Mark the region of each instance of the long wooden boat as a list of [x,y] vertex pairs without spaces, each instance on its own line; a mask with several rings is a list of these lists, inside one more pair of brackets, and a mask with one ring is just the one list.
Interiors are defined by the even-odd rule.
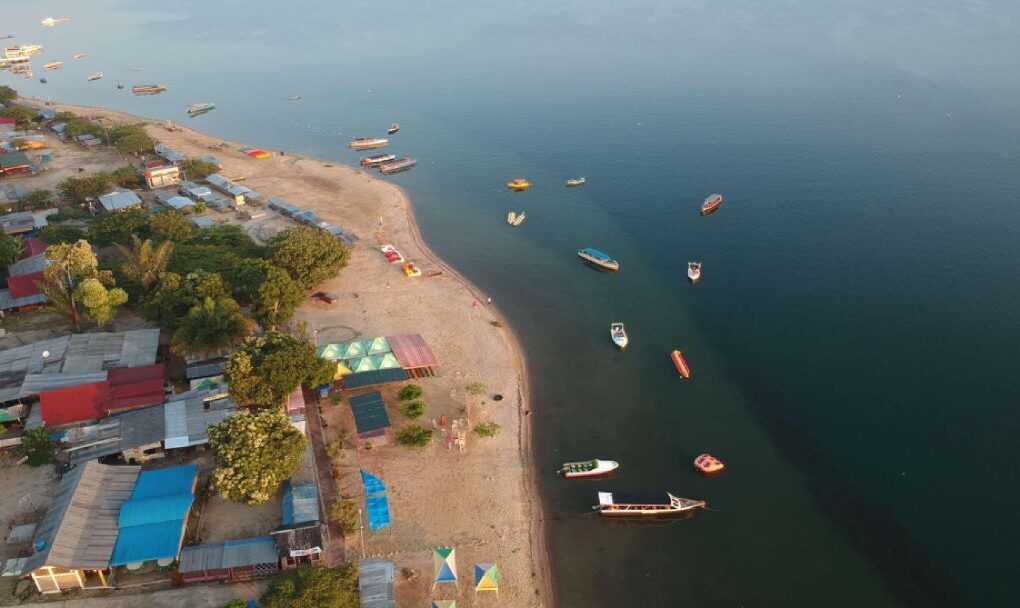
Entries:
[[388,139],[382,138],[357,138],[348,143],[349,147],[354,150],[364,150],[378,148],[386,146],[388,143]]
[[690,369],[680,350],[673,350],[670,357],[680,376],[684,379],[690,379]]
[[586,183],[586,177],[577,177],[579,178],[569,179],[565,182],[566,187],[575,187],[580,186]]
[[723,204],[723,196],[720,194],[712,194],[704,200],[699,211],[703,215],[707,215],[717,210]]
[[99,72],[92,74],[87,77],[87,81],[95,81],[103,78],[103,74],[102,72]]
[[47,63],[43,66],[45,70],[55,70],[59,69],[63,66],[63,62],[58,60],[59,61],[53,61]]
[[610,328],[611,338],[614,344],[621,349],[625,349],[629,343],[629,338],[627,334],[623,322],[618,322],[616,323],[612,323]]
[[700,280],[702,263],[701,262],[689,261],[688,264],[688,270],[687,272],[689,279],[692,283],[696,283]]
[[617,517],[659,517],[679,514],[706,507],[705,501],[677,497],[668,492],[645,494],[608,492],[598,492],[598,504],[594,505],[593,509],[598,510],[602,516]]
[[361,160],[361,165],[364,167],[373,167],[395,160],[397,155],[393,154],[383,154],[374,156],[366,157]]
[[84,59],[87,55],[86,53],[82,52],[78,53],[76,53],[73,57],[73,59],[78,60]]
[[696,470],[705,475],[711,475],[722,472],[726,466],[719,459],[709,454],[705,453],[700,455],[694,459],[693,464]]
[[576,462],[565,462],[557,472],[565,478],[591,478],[604,477],[613,474],[619,467],[619,463],[614,461],[595,459]]
[[593,248],[587,248],[578,251],[577,254],[584,260],[600,268],[613,271],[619,271],[620,264],[605,253]]
[[166,87],[161,84],[155,84],[151,85],[140,85],[131,87],[134,95],[152,95],[161,93],[166,91]]
[[414,167],[417,163],[416,159],[406,157],[401,159],[379,165],[379,172],[386,175],[408,170]]

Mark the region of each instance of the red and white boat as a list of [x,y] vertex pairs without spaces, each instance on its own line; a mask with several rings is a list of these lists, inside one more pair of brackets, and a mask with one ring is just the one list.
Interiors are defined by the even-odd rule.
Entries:
[[690,370],[688,365],[682,354],[682,352],[678,350],[673,350],[670,357],[680,376],[684,379],[690,379]]
[[396,248],[391,245],[387,244],[381,247],[380,249],[390,263],[395,264],[404,262],[404,258]]
[[717,210],[723,204],[723,195],[715,193],[711,195],[704,200],[699,212],[703,215],[707,215]]
[[558,473],[566,478],[592,478],[608,476],[612,474],[619,468],[619,464],[613,461],[593,459],[588,461],[570,462],[564,463]]
[[361,165],[364,167],[373,167],[395,160],[397,155],[393,154],[383,154],[374,156],[366,157],[361,160]]
[[689,278],[692,283],[696,283],[700,280],[702,263],[700,262],[688,261],[688,269],[687,273]]
[[709,454],[705,453],[695,458],[693,462],[695,469],[705,475],[710,475],[722,472],[726,466],[719,459]]

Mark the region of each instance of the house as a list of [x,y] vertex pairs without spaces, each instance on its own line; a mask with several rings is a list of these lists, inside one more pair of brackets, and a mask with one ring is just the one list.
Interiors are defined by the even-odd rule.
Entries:
[[141,207],[142,200],[132,191],[120,191],[107,194],[99,197],[100,203],[106,211],[112,212]]
[[396,608],[394,581],[394,564],[388,560],[376,559],[369,559],[359,561],[359,594],[362,608]]
[[207,175],[206,180],[215,190],[227,195],[232,200],[235,205],[240,206],[245,204],[245,195],[252,193],[250,189],[244,186],[239,185],[219,174],[213,174]]
[[153,190],[161,188],[178,186],[181,182],[180,168],[175,165],[158,163],[151,167],[152,163],[147,163],[143,175],[148,187]]
[[0,154],[0,178],[21,175],[31,175],[31,163],[27,155],[23,152],[10,152],[5,154]]
[[218,581],[241,581],[275,575],[279,570],[279,557],[276,543],[271,535],[251,538],[226,541],[222,543],[186,547],[182,549],[177,570],[184,583],[194,583]]
[[8,285],[7,289],[0,289],[0,310],[20,310],[38,306],[50,300],[39,288],[37,283],[44,281],[44,275],[42,271],[15,276],[10,276],[7,281]]
[[213,219],[204,215],[199,216],[193,216],[189,218],[192,223],[199,229],[206,229],[214,227],[216,223]]
[[147,562],[154,562],[159,566],[165,567],[171,565],[177,558],[180,552],[197,482],[197,464],[143,471],[139,475],[130,496],[121,506],[118,519],[118,534],[109,562],[110,566],[126,566],[129,570],[136,569]]
[[161,404],[164,399],[163,385],[166,366],[161,363],[135,368],[116,368],[108,371],[106,380],[54,389],[39,393],[39,414],[45,426],[54,427],[100,419],[113,413]]
[[208,187],[200,185],[190,181],[185,181],[180,184],[179,191],[181,195],[186,196],[194,200],[205,201],[213,195],[212,191]]
[[165,160],[169,163],[175,165],[187,159],[187,156],[165,144],[159,143],[154,146],[154,151]]
[[21,211],[0,216],[0,227],[2,227],[5,234],[10,235],[16,235],[30,232],[36,228],[33,213],[29,211]]

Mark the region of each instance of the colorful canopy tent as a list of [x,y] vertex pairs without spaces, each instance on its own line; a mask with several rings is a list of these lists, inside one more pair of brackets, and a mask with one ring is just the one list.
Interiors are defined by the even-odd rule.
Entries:
[[347,367],[344,363],[338,361],[336,362],[337,370],[334,376],[334,380],[338,380],[345,376],[349,375],[353,373],[351,369]]
[[499,585],[497,568],[495,564],[476,564],[475,569],[475,588],[476,592],[485,591],[492,591],[496,592],[498,597]]
[[380,479],[364,470],[360,470],[361,476],[365,488],[367,517],[370,530],[379,530],[388,527],[391,522],[388,499],[386,495],[386,487]]
[[434,562],[435,576],[433,586],[433,591],[438,583],[452,583],[459,588],[459,582],[457,577],[456,556],[454,548],[438,548],[434,550]]
[[457,608],[456,600],[433,600],[429,608]]

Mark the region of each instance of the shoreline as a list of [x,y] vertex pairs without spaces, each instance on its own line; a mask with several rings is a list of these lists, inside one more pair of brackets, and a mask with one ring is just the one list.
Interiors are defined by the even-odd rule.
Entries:
[[[483,291],[435,253],[427,244],[418,224],[411,198],[402,187],[344,163],[287,152],[285,156],[273,158],[279,162],[294,165],[303,161],[341,170],[352,179],[367,178],[373,189],[391,191],[402,209],[404,227],[423,259],[452,279],[451,287],[441,285],[444,295],[456,297],[456,287],[474,297],[480,308],[500,324],[496,327],[502,344],[511,354],[518,405],[514,417],[516,426],[515,431],[516,457],[522,473],[519,490],[525,500],[520,503],[520,515],[529,522],[527,537],[531,586],[537,595],[537,606],[554,606],[556,600],[549,573],[550,565],[546,546],[547,538],[532,449],[531,395],[526,356],[516,332],[496,306],[485,304],[486,298]],[[143,122],[150,129],[162,129],[166,119],[148,118],[113,109],[56,102],[51,102],[49,107],[84,114],[99,115],[116,120]],[[231,148],[219,152],[207,151],[203,152],[219,157],[235,153],[239,143],[216,137],[174,121],[175,133],[201,140],[230,143]],[[352,249],[352,262],[336,281],[346,282],[361,257],[358,250],[371,249],[357,244]],[[268,165],[265,161],[246,159],[256,169],[244,177],[247,183],[259,180],[257,167]],[[273,191],[263,195],[291,198],[293,203],[302,204],[301,194],[286,194]],[[154,139],[166,142],[170,131],[149,131]],[[44,105],[46,101],[35,98],[22,98],[35,104]],[[354,230],[366,242],[369,237],[368,231]],[[328,209],[318,214],[331,222],[331,213]],[[342,225],[349,227],[354,223],[351,218],[343,218]],[[358,284],[354,289],[363,293],[368,286]],[[437,282],[436,278],[420,278],[413,280]],[[450,366],[441,358],[440,365],[447,370]],[[389,450],[404,450],[400,454],[407,452],[404,448],[393,447]],[[184,149],[189,156],[196,155]]]

